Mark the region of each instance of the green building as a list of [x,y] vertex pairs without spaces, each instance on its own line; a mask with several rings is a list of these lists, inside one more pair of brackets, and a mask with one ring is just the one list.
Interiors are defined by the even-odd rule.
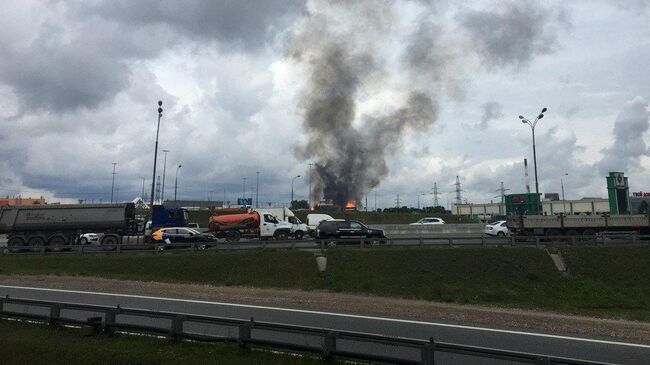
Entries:
[[609,176],[606,177],[608,194],[610,209],[610,214],[630,214],[630,198],[628,182],[628,178],[624,176],[624,172],[609,172]]

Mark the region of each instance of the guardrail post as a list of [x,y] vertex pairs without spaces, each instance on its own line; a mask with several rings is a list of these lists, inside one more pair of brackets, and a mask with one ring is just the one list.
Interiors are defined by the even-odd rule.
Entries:
[[422,247],[423,247],[423,240],[421,236],[419,239],[419,246]]
[[80,245],[80,254],[83,255],[84,255],[84,245]]
[[539,357],[536,363],[539,365],[550,365],[551,363],[550,358],[548,357]]
[[540,238],[539,236],[535,236],[535,243],[536,247],[539,247],[540,243]]
[[292,240],[291,243],[291,249],[294,250],[296,249],[296,245],[295,240]]
[[453,238],[449,237],[451,238],[448,238],[448,243],[449,247],[452,247],[453,242]]
[[119,242],[117,245],[117,252],[118,254],[121,253],[121,245]]
[[516,244],[516,240],[514,236],[510,236],[511,246],[515,246]]
[[576,243],[576,239],[575,235],[572,235],[571,238],[571,245],[575,245]]
[[481,236],[481,245],[483,246],[487,245],[486,244],[485,236]]
[[60,318],[60,312],[61,306],[58,304],[53,304],[50,308],[50,312],[48,322],[49,325],[54,326],[58,325],[58,321]]
[[435,363],[435,353],[436,345],[433,337],[429,338],[429,343],[425,344],[422,349],[421,360],[422,365],[434,365]]
[[330,361],[333,359],[334,354],[333,354],[336,350],[336,343],[338,335],[338,333],[336,332],[330,332],[324,337],[323,350],[323,355],[325,359],[325,360]]
[[239,326],[239,331],[238,344],[240,348],[249,349],[250,349],[249,341],[251,338],[251,331],[254,326],[254,319],[255,318],[251,317],[250,321],[243,324]]
[[113,335],[115,330],[111,327],[116,324],[116,318],[117,310],[112,309],[105,312],[104,323],[103,321],[102,328],[103,332],[109,335]]
[[184,316],[178,316],[173,318],[172,317],[170,332],[170,337],[173,339],[178,339],[183,337],[183,328]]
[[45,255],[45,246],[43,245],[44,246],[40,246],[40,255]]
[[7,297],[9,296],[0,298],[0,313],[4,312],[4,305],[5,301],[9,298]]
[[365,240],[363,239],[362,238],[359,242],[361,250],[362,249],[365,247]]
[[637,234],[635,233],[633,233],[632,238],[632,243],[635,244],[637,243]]
[[320,248],[322,252],[324,249],[324,242],[322,239],[320,242]]
[[195,243],[193,242],[191,242],[191,246],[190,249],[191,247],[191,252],[195,252]]

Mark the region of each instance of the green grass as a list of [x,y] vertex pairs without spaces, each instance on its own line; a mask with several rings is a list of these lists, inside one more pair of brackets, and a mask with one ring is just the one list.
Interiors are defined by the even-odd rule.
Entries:
[[167,282],[285,288],[361,293],[373,295],[437,301],[538,309],[611,318],[650,320],[650,246],[627,246],[623,247],[566,247],[560,248],[571,273],[565,277],[558,273],[545,251],[534,248],[491,247],[483,248],[395,248],[384,247],[369,249],[337,248],[328,251],[328,272],[322,276],[318,274],[313,254],[297,251],[263,252],[259,251],[192,254],[85,256],[6,256],[0,258],[0,274],[43,274],[96,276],[110,278]]
[[68,365],[121,364],[289,364],[323,364],[324,362],[314,358],[278,354],[262,351],[252,351],[240,350],[236,344],[213,343],[215,344],[185,342],[142,336],[118,335],[113,337],[99,336],[84,337],[78,329],[62,328],[51,328],[43,325],[0,320],[0,331],[3,335],[0,344],[0,359],[3,364],[64,364]]

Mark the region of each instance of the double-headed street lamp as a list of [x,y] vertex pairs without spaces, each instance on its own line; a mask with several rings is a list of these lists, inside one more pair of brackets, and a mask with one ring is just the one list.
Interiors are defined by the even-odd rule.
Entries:
[[154,162],[153,169],[153,173],[151,189],[151,196],[150,201],[151,213],[153,213],[154,197],[154,190],[156,179],[156,172],[157,156],[158,142],[160,122],[162,115],[163,110],[161,106],[162,106],[162,101],[158,101],[159,108],[158,109],[158,119],[156,136],[155,145]]
[[545,106],[541,111],[539,115],[535,118],[533,122],[524,117],[520,115],[519,118],[523,123],[527,124],[531,127],[532,133],[533,147],[534,161],[535,183],[536,190],[536,194],[538,201],[538,214],[541,214],[541,208],[540,210],[541,200],[539,197],[539,193],[538,178],[536,160],[535,134],[535,127],[538,121],[544,117],[544,113],[548,110]]
[[290,206],[293,203],[294,199],[294,183],[295,179],[302,177],[300,176],[302,175],[298,175],[293,178],[292,177],[291,186],[291,197]]
[[178,175],[179,169],[183,166],[179,164],[176,171],[175,183],[174,192],[174,201],[177,201],[177,189]]

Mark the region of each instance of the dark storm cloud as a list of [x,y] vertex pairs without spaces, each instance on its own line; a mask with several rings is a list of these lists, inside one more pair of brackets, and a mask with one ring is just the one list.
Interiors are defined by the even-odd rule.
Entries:
[[114,1],[101,1],[97,4],[87,5],[82,4],[82,11],[111,19],[137,27],[155,24],[169,26],[192,37],[199,37],[205,40],[214,40],[252,50],[261,47],[275,34],[284,28],[292,18],[302,12],[304,5],[302,0],[266,0],[262,1],[248,0],[222,0],[218,1],[204,0],[179,1],[171,0],[162,1],[154,0],[141,0],[137,1],[118,0]]
[[611,171],[618,171],[627,172],[639,167],[639,161],[641,157],[649,154],[647,146],[644,139],[644,135],[648,130],[650,126],[650,113],[648,110],[648,102],[641,97],[637,97],[628,103],[615,120],[613,133],[614,135],[614,140],[611,146],[601,151],[604,156],[598,164],[601,175],[604,176]]
[[535,55],[550,53],[557,47],[558,29],[568,26],[567,13],[562,10],[546,9],[531,1],[515,1],[511,2],[498,2],[499,10],[472,10],[458,16],[461,23],[468,31],[472,38],[474,44],[488,67],[513,65],[517,67],[528,64]]
[[481,106],[483,110],[483,114],[481,118],[481,121],[478,126],[481,130],[485,130],[488,126],[489,121],[503,117],[503,113],[502,111],[503,105],[494,101],[486,103]]
[[262,46],[277,30],[276,23],[285,26],[286,21],[300,12],[301,2],[265,1],[261,2],[245,1],[194,1],[190,2],[162,1],[100,1],[95,3],[79,2],[62,3],[63,11],[45,20],[41,25],[33,28],[35,33],[0,43],[0,82],[10,86],[20,102],[20,115],[37,110],[60,112],[71,111],[81,108],[93,109],[111,100],[128,86],[132,72],[132,63],[157,57],[160,53],[178,44],[211,41],[240,46],[248,51]]

